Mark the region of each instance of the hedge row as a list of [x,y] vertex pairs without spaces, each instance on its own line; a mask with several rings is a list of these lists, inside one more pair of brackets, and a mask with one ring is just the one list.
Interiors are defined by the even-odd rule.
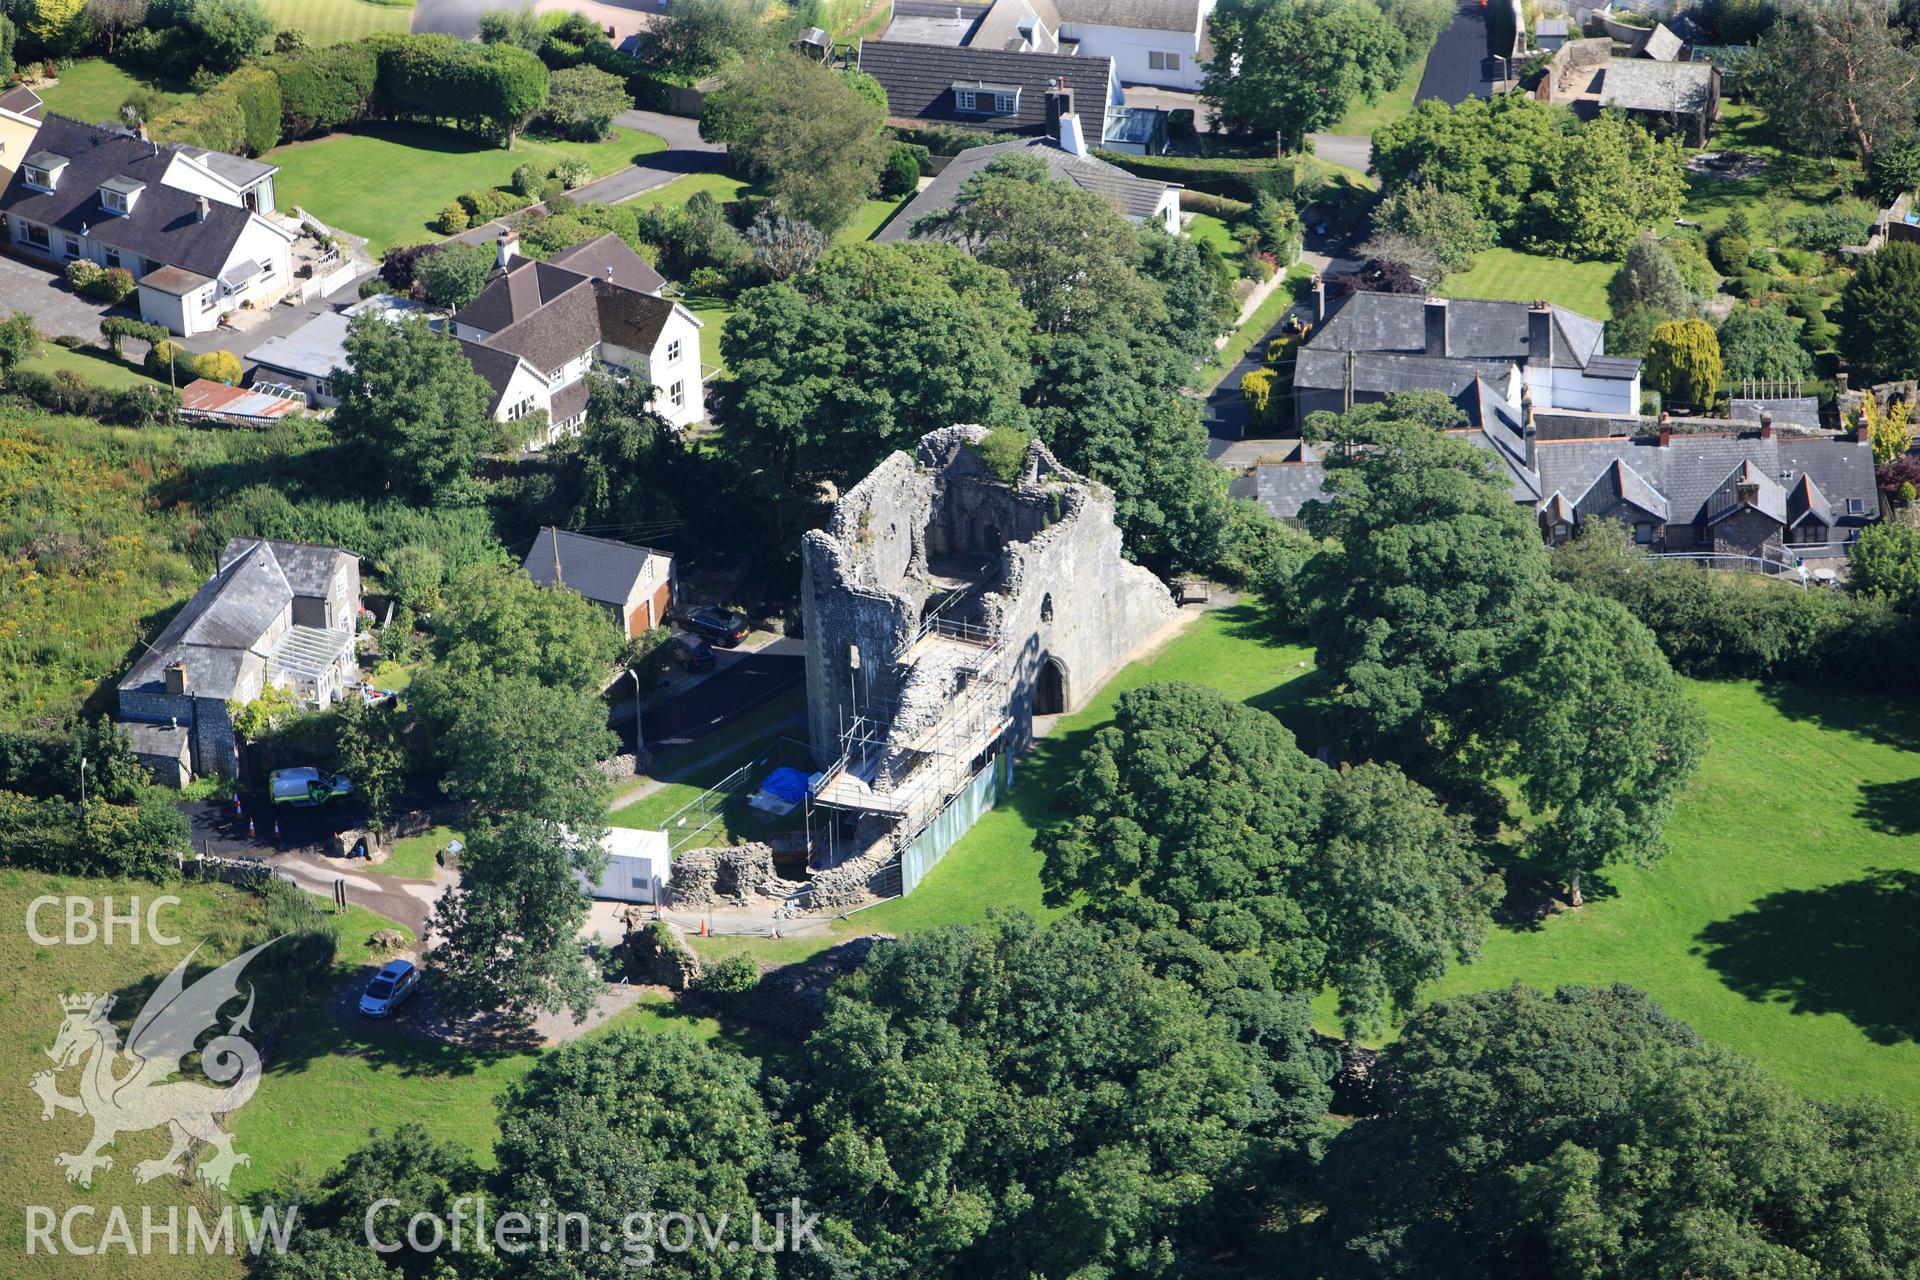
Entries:
[[47,374],[17,368],[7,378],[6,393],[26,400],[50,412],[88,417],[115,426],[139,427],[157,425],[171,420],[181,404],[178,392],[160,386],[111,389],[101,387],[77,371],[64,369]]
[[180,142],[225,152],[258,155],[275,147],[283,135],[283,98],[279,76],[268,66],[248,66],[236,71],[205,92],[185,99],[149,121],[150,136],[162,141]]

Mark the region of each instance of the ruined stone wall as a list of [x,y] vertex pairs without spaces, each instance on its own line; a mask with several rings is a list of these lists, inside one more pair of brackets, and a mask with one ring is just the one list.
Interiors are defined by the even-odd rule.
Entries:
[[[1110,493],[1061,466],[1041,443],[1030,446],[1024,475],[1011,486],[992,474],[968,446],[985,433],[979,426],[958,426],[931,433],[920,442],[915,459],[897,452],[845,495],[826,530],[807,533],[803,551],[811,743],[816,763],[825,768],[839,755],[839,734],[857,704],[896,707],[917,727],[936,715],[955,687],[947,672],[915,671],[903,690],[887,663],[916,632],[929,595],[928,558],[952,555],[995,560],[970,614],[998,626],[1012,651],[1009,709],[1016,724],[1016,746],[1029,739],[1036,683],[1049,660],[1063,673],[1068,709],[1081,703],[1108,678],[1127,654],[1174,616],[1172,597],[1151,572],[1124,561]],[[849,649],[859,651],[858,670],[850,662]]]

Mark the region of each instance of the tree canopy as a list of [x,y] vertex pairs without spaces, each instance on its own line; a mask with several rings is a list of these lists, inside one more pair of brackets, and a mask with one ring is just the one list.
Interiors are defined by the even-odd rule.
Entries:
[[1267,1145],[1297,1146],[1315,1132],[1328,1095],[1312,1072],[1290,1073],[1264,1044],[1248,1043],[1181,982],[1148,974],[1133,951],[1084,924],[1063,921],[1045,929],[1018,915],[973,928],[948,927],[881,944],[861,970],[829,988],[824,1019],[806,1045],[800,1127],[812,1153],[806,1164],[834,1241],[847,1252],[853,1275],[1188,1275],[1206,1232],[1195,1233],[1216,1186],[1233,1186]]
[[1687,1274],[1897,1276],[1920,1262],[1920,1236],[1909,1169],[1920,1156],[1920,1139],[1910,1121],[1876,1105],[1819,1106],[1798,1096],[1733,1053],[1708,1045],[1637,990],[1563,987],[1550,997],[1518,984],[1508,990],[1442,1000],[1413,1018],[1376,1068],[1378,1115],[1342,1133],[1326,1162],[1325,1213],[1314,1222],[1320,1272],[1357,1277],[1464,1277],[1494,1274],[1615,1276]]
[[1299,149],[1306,134],[1323,129],[1341,117],[1356,98],[1370,102],[1395,85],[1409,54],[1408,33],[1391,21],[1375,0],[1222,0],[1207,21],[1214,54],[1205,66],[1202,93],[1217,122],[1231,131],[1274,139],[1281,148]]
[[1303,753],[1278,719],[1200,686],[1171,683],[1128,692],[1116,704],[1114,724],[1098,732],[1060,798],[1074,816],[1042,834],[1042,880],[1049,906],[1077,904],[1090,916],[1126,920],[1143,929],[1181,929],[1218,951],[1262,956],[1281,989],[1310,991],[1334,984],[1351,1027],[1378,1026],[1389,1007],[1407,1007],[1420,983],[1443,973],[1451,961],[1474,955],[1491,906],[1491,888],[1457,823],[1421,788],[1390,766],[1367,765],[1335,771]]
[[1792,150],[1814,157],[1832,157],[1848,151],[1870,162],[1880,149],[1913,136],[1916,118],[1910,95],[1920,79],[1920,57],[1909,48],[1909,34],[1893,23],[1894,7],[1888,0],[1786,0],[1779,19],[1760,37],[1741,74],[1773,127]]
[[830,235],[846,224],[875,187],[891,146],[883,131],[885,110],[838,72],[799,54],[778,52],[744,63],[704,99],[700,133],[705,140],[726,144],[730,163],[747,175],[763,180],[783,210]]
[[794,482],[828,480],[843,486],[857,480],[890,452],[932,430],[959,422],[1011,425],[1020,419],[1019,395],[1029,380],[1028,345],[1031,323],[1003,273],[945,244],[865,244],[835,249],[792,279],[743,293],[721,341],[736,389],[729,423],[748,459]]
[[339,401],[331,425],[334,435],[353,452],[357,469],[381,479],[396,495],[435,504],[463,488],[496,428],[489,411],[494,395],[452,338],[434,331],[424,319],[409,317],[394,322],[370,312],[352,318],[343,344],[348,367],[335,370],[328,381]]
[[1907,378],[1920,375],[1920,298],[1920,245],[1898,240],[1859,260],[1841,295],[1840,349],[1851,363],[1869,370],[1873,380]]

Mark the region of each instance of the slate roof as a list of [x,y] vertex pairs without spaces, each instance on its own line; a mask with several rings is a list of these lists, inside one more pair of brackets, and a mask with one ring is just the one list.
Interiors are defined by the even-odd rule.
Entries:
[[[1509,359],[1490,358],[1479,360],[1456,357],[1429,357],[1421,354],[1362,350],[1355,354],[1352,385],[1356,393],[1385,395],[1417,390],[1434,390],[1457,399],[1473,389],[1478,380],[1500,387],[1512,380],[1513,362]],[[1295,362],[1294,387],[1313,389],[1345,388],[1346,350],[1306,346],[1298,349]]]
[[1770,415],[1776,426],[1790,425],[1817,430],[1821,426],[1819,402],[1816,396],[1770,398],[1733,398],[1729,405],[1729,417],[1759,423],[1763,413]]
[[[328,545],[278,540],[263,540],[265,545],[272,553],[295,596],[326,598],[333,578],[344,563],[359,559],[353,553]],[[234,536],[224,547],[218,559],[222,569],[263,543],[260,539]]]
[[1558,38],[1565,40],[1570,35],[1570,24],[1566,17],[1549,17],[1543,16],[1536,20],[1535,33],[1537,39]]
[[1058,51],[1061,16],[1049,0],[996,0],[965,43],[973,47],[1019,51],[1027,47],[1026,27],[1035,41],[1034,52],[1053,53]]
[[[1620,497],[1668,524],[1707,523],[1740,507],[1739,484],[1754,485],[1753,507],[1788,525],[1816,517],[1841,530],[1863,526],[1879,516],[1870,444],[1848,438],[1761,436],[1757,433],[1675,436],[1662,448],[1654,436],[1623,436],[1536,441],[1532,469],[1525,465],[1525,442],[1504,415],[1496,415],[1490,428],[1455,433],[1502,459],[1515,500],[1538,510],[1549,519],[1572,523],[1577,515],[1610,507]],[[1309,455],[1259,467],[1232,482],[1232,495],[1255,500],[1278,518],[1297,519],[1304,503],[1322,498],[1323,466]]]
[[884,243],[910,239],[914,219],[951,208],[964,182],[1002,155],[1026,152],[1043,159],[1052,175],[1104,199],[1124,215],[1138,220],[1152,217],[1171,184],[1136,176],[1095,157],[1073,157],[1049,137],[996,143],[963,151],[873,238]]
[[647,293],[659,293],[666,283],[664,276],[615,234],[609,233],[565,249],[546,260],[551,264],[591,277],[609,279],[623,287]]
[[1684,43],[1680,37],[1663,24],[1656,24],[1639,43],[1635,50],[1637,56],[1664,62],[1672,62],[1678,60]]
[[[1842,526],[1858,526],[1878,517],[1878,501],[1870,445],[1845,438],[1772,436],[1748,432],[1735,434],[1675,434],[1663,449],[1652,436],[1626,436],[1537,442],[1534,460],[1546,492],[1584,493],[1597,475],[1616,461],[1622,462],[1665,498],[1667,523],[1704,523],[1730,505],[1734,477],[1747,469],[1762,490],[1761,508],[1786,524],[1786,490],[1808,475]],[[1858,513],[1846,511],[1849,498],[1861,505]]]
[[[1357,292],[1348,296],[1308,341],[1300,354],[1315,350],[1414,354],[1425,353],[1425,298],[1416,295]],[[1528,358],[1530,303],[1481,299],[1451,299],[1448,304],[1450,357],[1439,358],[1472,361],[1522,362]],[[1553,367],[1590,369],[1593,358],[1602,353],[1603,322],[1557,306],[1551,308],[1554,324]],[[1332,383],[1310,382],[1308,386],[1342,385],[1337,380]]]
[[[1113,71],[1112,58],[1017,52],[976,47],[960,48],[889,40],[861,42],[859,67],[875,77],[887,91],[891,118],[950,121],[993,132],[1037,132],[1045,128],[1045,96],[1057,77],[1065,79],[1092,144],[1103,140],[1106,108]],[[1006,116],[956,112],[952,85],[970,81],[1020,85],[1017,110]]]
[[195,161],[236,187],[243,190],[278,172],[278,167],[259,160],[193,146],[178,146],[179,153]]
[[589,600],[612,606],[623,606],[636,593],[649,557],[658,553],[651,548],[544,526],[522,564],[534,582],[550,587],[555,581],[555,559],[558,555],[559,582]]
[[[69,160],[54,192],[42,192],[26,184],[24,170],[15,170],[0,197],[0,210],[99,242],[153,262],[169,264],[207,278],[217,276],[253,215],[239,206],[210,201],[204,223],[198,219],[199,197],[161,182],[177,148],[149,143],[120,131],[93,126],[50,112],[38,132],[35,149],[55,152]],[[127,176],[146,185],[130,214],[114,214],[102,206],[99,185],[115,176]]]
[[1709,63],[1647,61],[1615,58],[1606,65],[1601,78],[1599,101],[1604,106],[1617,106],[1625,110],[1689,115],[1704,112],[1708,106],[1712,67]]
[[122,691],[164,687],[164,670],[176,661],[185,666],[188,693],[201,697],[232,698],[249,683],[248,677],[263,674],[266,658],[265,633],[290,605],[294,593],[269,546],[258,543],[222,567],[191,599],[120,682]]

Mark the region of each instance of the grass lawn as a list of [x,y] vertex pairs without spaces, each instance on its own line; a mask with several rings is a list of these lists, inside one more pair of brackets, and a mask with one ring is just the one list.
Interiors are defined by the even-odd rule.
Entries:
[[[48,110],[90,122],[117,120],[120,106],[132,94],[143,89],[157,92],[170,101],[183,100],[191,95],[183,84],[143,79],[104,59],[94,58],[79,61],[61,68],[57,84],[35,88]],[[347,3],[355,0],[324,0],[328,3]]]
[[1784,218],[1812,211],[1850,192],[1858,173],[1858,164],[1805,159],[1786,152],[1773,143],[1766,127],[1764,113],[1750,104],[1725,103],[1710,149],[1747,151],[1767,158],[1771,163],[1765,174],[1749,179],[1727,179],[1689,172],[1686,176],[1688,193],[1682,216],[1699,224],[1707,235],[1722,226],[1735,208],[1745,208],[1758,227],[1766,228],[1768,216]]
[[22,363],[21,368],[45,374],[66,370],[77,372],[99,386],[115,390],[146,386],[165,386],[146,375],[139,366],[114,358],[110,352],[102,348],[69,349],[48,342],[42,343],[37,356]]
[[1059,913],[1043,907],[1034,841],[1040,829],[1060,819],[1053,800],[1095,732],[1110,720],[1115,701],[1122,692],[1155,682],[1185,680],[1208,685],[1258,706],[1280,709],[1297,700],[1313,683],[1299,679],[1311,670],[1311,651],[1297,643],[1276,641],[1264,612],[1245,605],[1208,613],[1155,653],[1124,668],[1082,710],[1064,719],[1016,764],[1013,788],[1000,805],[980,819],[911,895],[874,906],[835,924],[831,932],[778,940],[721,938],[694,940],[704,956],[743,950],[768,963],[808,957],[851,936],[877,931],[896,933],[982,920],[995,907],[1016,907],[1044,919]]
[[545,169],[568,157],[584,157],[598,177],[613,172],[665,147],[657,136],[634,130],[617,130],[613,139],[595,144],[521,138],[511,152],[441,128],[413,125],[371,126],[358,132],[277,148],[266,159],[280,166],[275,198],[282,209],[302,206],[326,222],[367,238],[375,256],[391,245],[425,241],[439,236],[429,225],[443,207],[467,190],[506,186],[515,167],[526,162]]
[[[254,898],[226,887],[192,884],[161,887],[149,883],[54,876],[8,868],[0,871],[0,907],[9,923],[0,933],[0,964],[9,976],[4,999],[0,997],[0,1072],[11,1084],[12,1097],[0,1111],[0,1141],[8,1155],[0,1164],[0,1247],[8,1260],[2,1269],[9,1278],[151,1275],[151,1259],[129,1259],[121,1252],[104,1259],[26,1253],[24,1205],[42,1205],[60,1213],[77,1204],[119,1205],[138,1225],[141,1206],[152,1206],[159,1221],[172,1209],[219,1214],[219,1196],[167,1177],[141,1185],[132,1177],[136,1162],[163,1156],[168,1144],[164,1129],[122,1134],[109,1151],[114,1166],[96,1174],[90,1191],[69,1185],[53,1161],[56,1154],[82,1150],[91,1127],[82,1117],[60,1111],[46,1122],[27,1086],[32,1075],[53,1065],[46,1055],[62,1023],[61,994],[121,992],[114,1016],[124,1035],[150,987],[203,939],[215,940],[201,960],[218,951],[223,960],[238,951],[222,941],[243,936],[241,926],[259,921]],[[182,945],[157,946],[142,929],[140,944],[129,943],[123,926],[111,944],[39,946],[26,932],[28,902],[42,894],[90,897],[97,920],[109,895],[119,912],[136,896],[145,905],[164,892],[178,896],[181,905],[161,908],[157,921]],[[165,1261],[165,1274],[182,1280],[237,1280],[243,1271],[239,1259],[181,1254]],[[38,917],[42,932],[62,933],[58,906]],[[59,1076],[60,1091],[72,1096],[80,1071],[70,1067]],[[238,1149],[261,1158],[243,1142]]]
[[859,211],[832,239],[837,246],[872,239],[912,197],[871,198],[865,201]]
[[737,201],[753,193],[751,184],[742,179],[718,172],[703,172],[688,175],[633,197],[632,202],[644,208],[661,207],[671,209],[682,208],[696,193],[705,192],[722,204]]
[[1416,94],[1431,53],[1431,49],[1416,64],[1408,69],[1401,82],[1373,103],[1368,103],[1363,99],[1355,99],[1341,119],[1323,131],[1330,134],[1369,137],[1385,126],[1398,120],[1412,111]]
[[380,32],[405,32],[409,30],[413,15],[412,3],[373,4],[363,0],[262,0],[262,5],[276,30],[295,29],[305,33],[311,46],[317,47],[349,41]]
[[1754,1057],[1783,1079],[1815,1097],[1873,1094],[1920,1114],[1920,1002],[1911,983],[1920,891],[1920,707],[1893,705],[1884,697],[1742,682],[1693,682],[1689,689],[1709,718],[1712,746],[1669,828],[1672,853],[1653,867],[1612,873],[1615,894],[1531,929],[1496,930],[1479,961],[1440,983],[1441,994],[1495,988],[1520,978],[1537,986],[1624,981],[1643,988],[1704,1035]]
[[1212,244],[1222,255],[1231,258],[1236,257],[1242,249],[1225,220],[1211,214],[1195,213],[1189,218],[1185,229],[1188,237],[1196,242]]
[[376,868],[381,874],[405,878],[432,880],[436,867],[435,855],[451,840],[458,838],[457,834],[447,827],[437,826],[425,832],[396,841],[386,861]]
[[1605,319],[1610,313],[1606,287],[1618,269],[1618,263],[1576,261],[1496,247],[1479,253],[1472,271],[1448,277],[1441,292],[1450,297],[1527,301],[1544,299],[1591,317]]

